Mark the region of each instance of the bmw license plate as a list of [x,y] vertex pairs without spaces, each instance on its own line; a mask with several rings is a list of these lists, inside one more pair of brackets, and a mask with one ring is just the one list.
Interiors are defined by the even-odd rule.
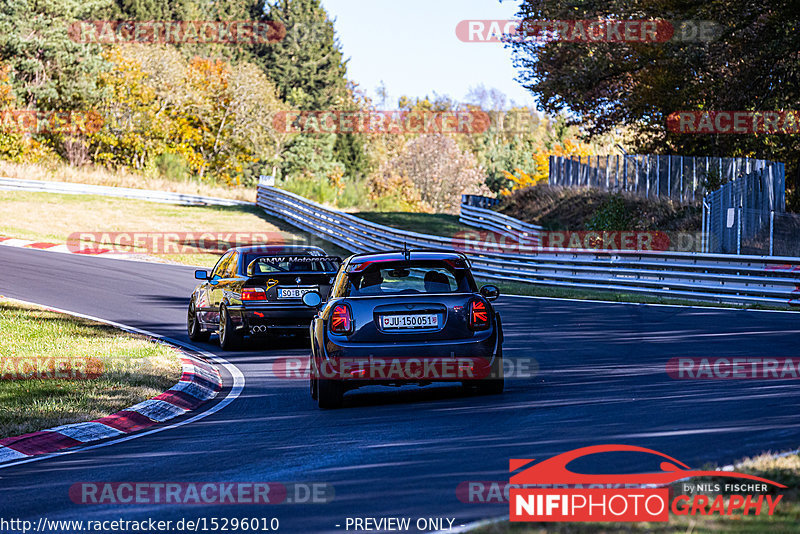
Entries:
[[301,299],[303,295],[313,290],[313,288],[278,288],[278,299]]
[[409,314],[407,315],[385,315],[381,317],[382,329],[416,329],[435,328],[439,326],[438,314]]

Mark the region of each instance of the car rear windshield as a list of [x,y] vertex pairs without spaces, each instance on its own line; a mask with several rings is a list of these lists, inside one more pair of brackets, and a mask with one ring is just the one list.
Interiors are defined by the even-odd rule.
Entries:
[[254,255],[247,258],[247,266],[253,265],[252,275],[279,273],[286,272],[335,272],[338,268],[338,264],[329,259],[312,256],[258,256]]
[[474,284],[466,269],[455,269],[443,261],[421,261],[415,262],[401,261],[403,262],[376,263],[369,266],[362,272],[352,271],[348,274],[349,284],[347,295],[353,297],[364,296],[414,294],[437,293],[463,293],[475,291]]

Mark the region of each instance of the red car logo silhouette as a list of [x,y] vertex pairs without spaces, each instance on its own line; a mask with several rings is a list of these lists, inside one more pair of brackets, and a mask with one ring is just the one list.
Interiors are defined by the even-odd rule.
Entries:
[[[644,484],[665,485],[686,478],[702,476],[725,477],[746,479],[770,484],[780,488],[787,488],[783,485],[754,475],[733,472],[694,470],[678,460],[658,451],[636,446],[608,444],[580,448],[563,453],[538,463],[510,477],[510,484],[517,485],[574,484]],[[567,465],[572,461],[589,455],[609,452],[638,452],[656,455],[669,461],[661,461],[660,472],[626,474],[581,474],[568,470]],[[509,465],[509,471],[512,472],[534,461],[533,459],[511,459]]]

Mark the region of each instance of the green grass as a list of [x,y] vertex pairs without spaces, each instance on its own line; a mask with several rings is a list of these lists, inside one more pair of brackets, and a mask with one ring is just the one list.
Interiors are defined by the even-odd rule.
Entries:
[[[22,304],[0,297],[0,377],[0,437],[8,437],[69,423],[87,421],[110,414],[162,393],[178,381],[181,374],[181,365],[175,351],[163,344],[156,343],[143,336],[126,333],[112,327]],[[20,362],[34,358],[41,362],[53,357],[65,358],[78,364],[72,367],[78,379],[59,378],[52,372],[54,364],[45,364],[44,371],[47,379],[20,378]],[[22,366],[23,377],[32,367]],[[87,375],[78,368],[86,364]]]
[[460,232],[474,232],[476,229],[460,224],[457,215],[401,212],[359,212],[351,214],[372,222],[392,227],[397,229],[446,237],[456,236]]
[[[800,482],[800,456],[793,454],[782,456],[765,454],[754,458],[748,458],[737,464],[736,472],[754,474],[785,485],[787,489],[775,488],[769,485],[769,493],[784,496],[776,507],[774,516],[763,515],[703,516],[679,516],[670,514],[669,522],[649,523],[511,523],[506,520],[471,531],[475,534],[537,534],[545,532],[591,534],[618,532],[715,534],[720,533],[797,533],[800,522],[800,491],[797,486]],[[701,480],[723,483],[731,480],[705,478]],[[674,488],[674,495],[683,494],[679,482]],[[699,478],[692,481],[698,483]]]
[[[321,246],[331,255],[348,255],[346,251],[328,242],[311,237],[279,219],[269,216],[258,206],[185,206],[155,203],[138,200],[96,196],[14,191],[0,191],[0,235],[24,239],[57,243],[66,243],[68,236],[76,232],[252,232],[280,234],[282,242],[286,244],[309,244]],[[178,254],[153,254],[153,259],[207,267],[212,267],[220,255],[198,250],[190,253]]]

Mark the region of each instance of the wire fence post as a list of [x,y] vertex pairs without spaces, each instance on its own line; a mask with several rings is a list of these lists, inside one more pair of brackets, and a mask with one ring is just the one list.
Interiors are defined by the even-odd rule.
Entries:
[[692,199],[694,201],[696,197],[695,198],[697,186],[696,165],[696,158],[692,158],[693,167],[692,171],[693,177]]
[[623,191],[627,192],[627,176],[628,160],[627,155],[623,155]]
[[606,154],[605,175],[605,189],[608,190],[609,188],[609,161],[610,156]]
[[769,255],[773,257],[774,247],[774,210],[770,210],[770,219],[769,242]]
[[742,213],[742,207],[740,202],[738,210],[737,223],[737,255],[741,255],[742,228],[742,219],[741,221]]
[[600,182],[599,176],[600,156],[601,155],[597,155],[596,157],[595,166],[595,178],[594,176],[595,185],[599,185],[599,180]]
[[656,187],[656,191],[655,193],[656,197],[660,196],[660,156],[656,154],[656,174],[655,179]]
[[707,211],[707,207],[705,199],[703,199],[702,206],[701,229],[701,252],[704,253],[706,245],[706,235],[707,227],[706,223]]
[[683,178],[684,172],[684,157],[680,155],[680,184],[679,182],[680,190],[680,201],[683,202],[684,198],[684,182]]
[[646,158],[646,192],[646,198],[649,198],[650,186],[650,171],[651,167],[650,160],[650,155],[647,155]]
[[667,171],[667,179],[668,177],[667,184],[667,192],[666,196],[670,199],[672,194],[671,187],[671,164],[672,156],[668,155],[667,158],[667,164],[668,162]]

